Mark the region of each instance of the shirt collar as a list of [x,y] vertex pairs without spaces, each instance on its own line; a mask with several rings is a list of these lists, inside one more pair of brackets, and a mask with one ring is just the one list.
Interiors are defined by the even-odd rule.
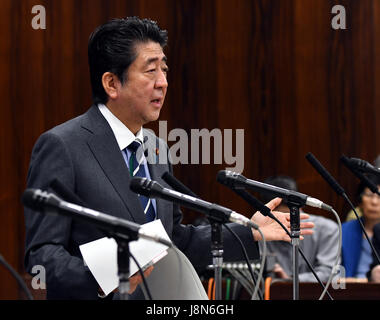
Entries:
[[98,104],[98,108],[109,124],[115,136],[120,149],[120,150],[124,150],[129,144],[133,142],[136,138],[143,142],[143,127],[137,132],[136,136],[107,108],[104,104]]

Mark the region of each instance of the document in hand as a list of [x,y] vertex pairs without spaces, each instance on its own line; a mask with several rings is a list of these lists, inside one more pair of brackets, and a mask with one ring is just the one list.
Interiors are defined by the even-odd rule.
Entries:
[[[114,239],[105,237],[82,245],[79,247],[83,257],[84,261],[105,294],[107,295],[119,286],[117,255],[117,244]],[[160,243],[140,238],[136,241],[131,241],[129,244],[130,253],[135,257],[142,269],[144,269],[149,265],[156,263],[166,255],[168,247]],[[142,225],[143,230],[152,233],[157,234],[169,241],[171,241],[163,226],[161,220],[158,219]],[[130,256],[130,276],[137,272],[138,267]]]

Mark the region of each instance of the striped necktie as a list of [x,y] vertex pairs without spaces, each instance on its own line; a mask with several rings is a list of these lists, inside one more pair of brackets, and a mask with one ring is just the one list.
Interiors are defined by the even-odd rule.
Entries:
[[[134,140],[127,148],[131,153],[129,160],[129,168],[130,176],[132,177],[136,176],[141,177],[146,177],[145,171],[144,164],[142,164],[144,157],[142,145],[140,140]],[[150,198],[142,195],[138,195],[143,208],[145,213],[147,222],[153,221],[155,218],[155,211]]]

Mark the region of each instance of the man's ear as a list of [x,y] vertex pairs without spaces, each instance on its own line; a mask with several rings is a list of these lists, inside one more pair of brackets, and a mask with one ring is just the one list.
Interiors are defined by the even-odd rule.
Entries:
[[110,99],[115,99],[119,96],[118,95],[119,90],[118,89],[121,85],[120,81],[116,75],[110,72],[105,72],[102,76],[102,83],[103,87],[109,98]]

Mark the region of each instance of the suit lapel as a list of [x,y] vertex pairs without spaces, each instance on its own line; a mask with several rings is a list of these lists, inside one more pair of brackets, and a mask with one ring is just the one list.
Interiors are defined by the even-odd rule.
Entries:
[[122,200],[126,207],[131,219],[137,223],[142,224],[146,222],[142,207],[137,195],[132,192],[129,187],[131,179],[129,175],[128,169],[111,128],[100,112],[97,106],[92,106],[88,113],[87,121],[82,122],[82,127],[92,133],[87,141],[88,144],[94,156],[107,177]]

